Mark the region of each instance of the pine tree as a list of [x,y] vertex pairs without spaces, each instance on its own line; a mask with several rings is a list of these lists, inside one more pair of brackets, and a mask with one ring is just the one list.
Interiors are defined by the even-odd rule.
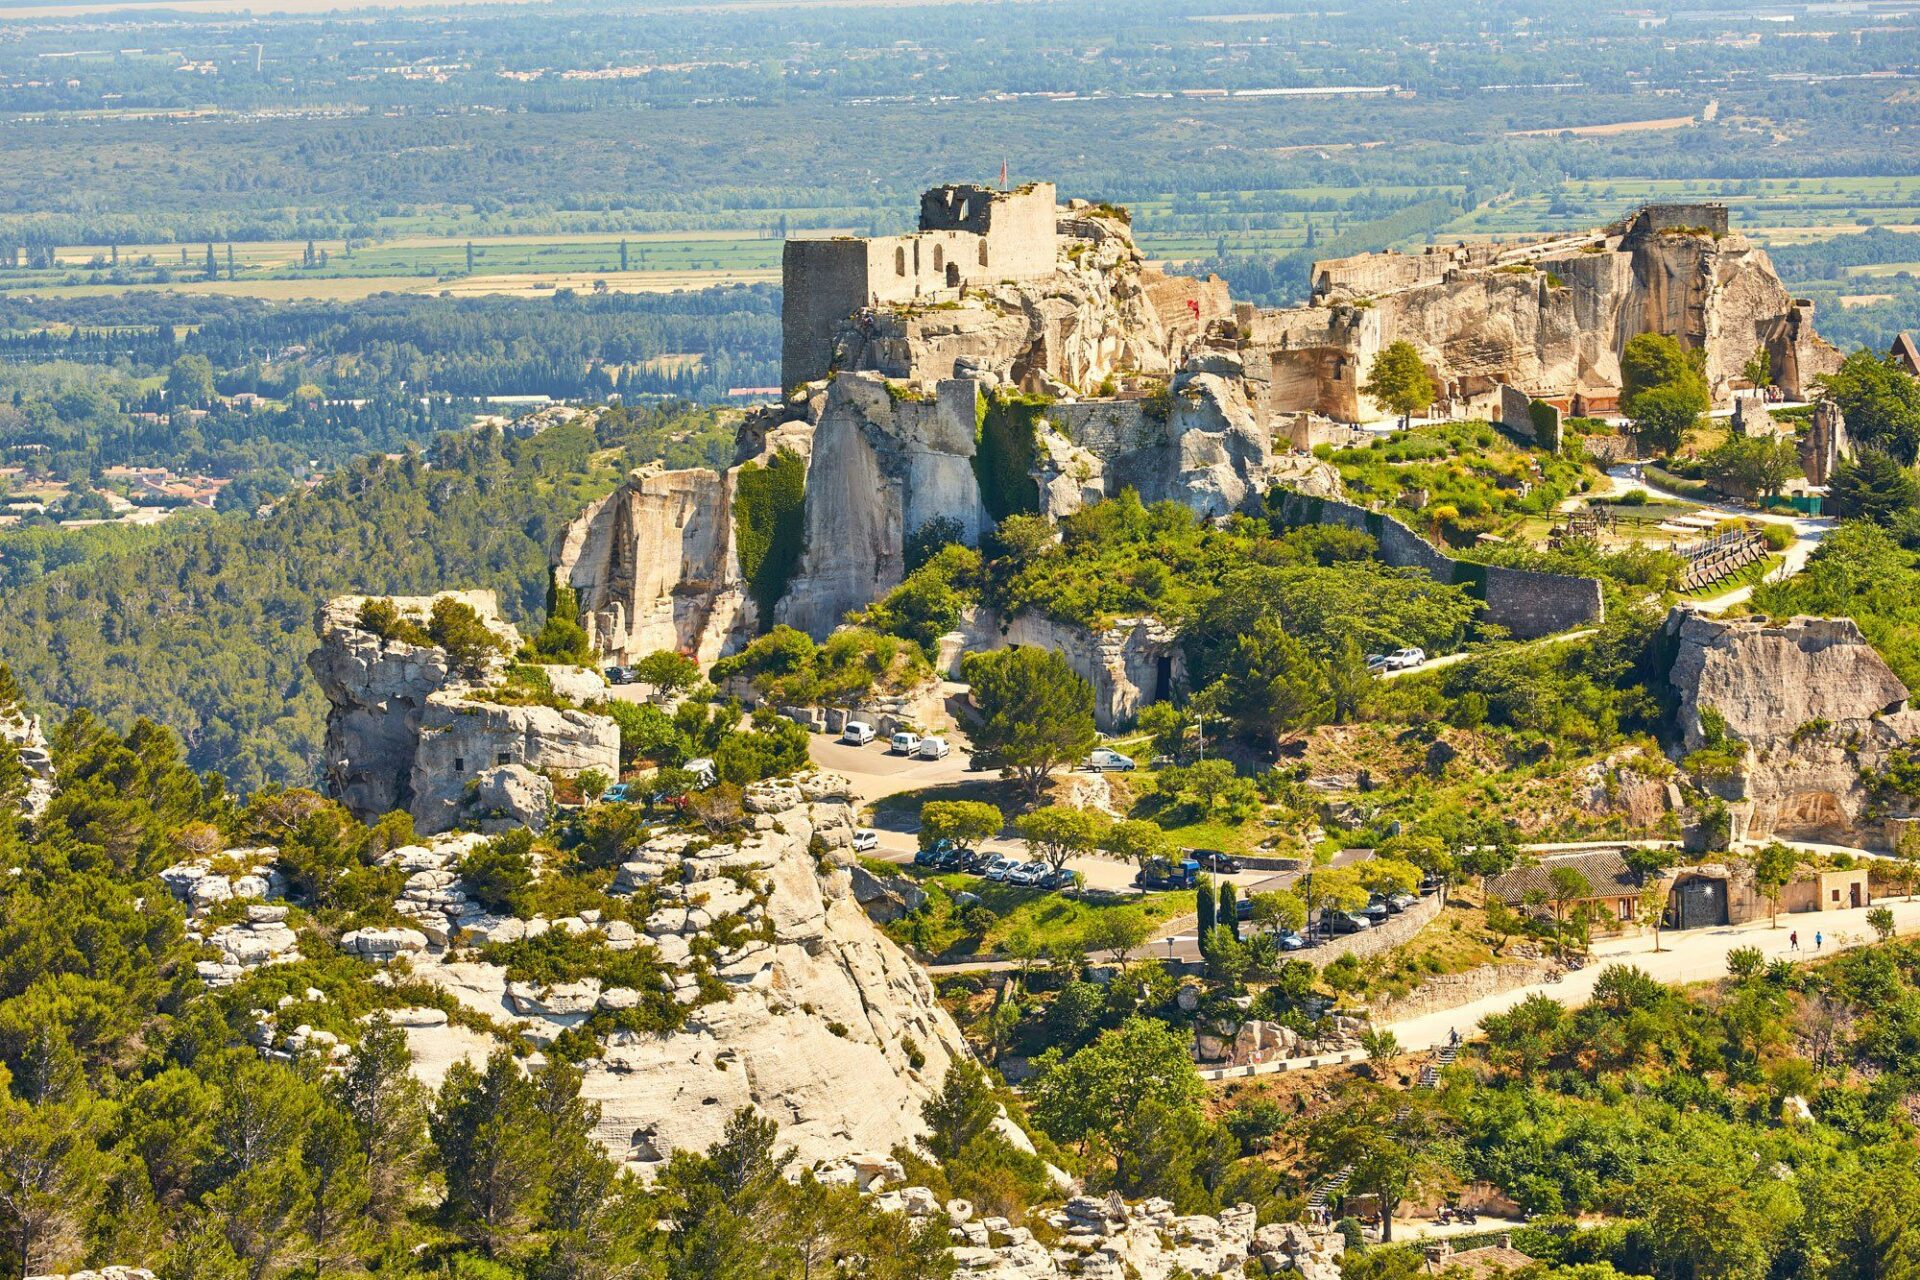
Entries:
[[426,1113],[424,1090],[410,1075],[411,1056],[404,1033],[382,1013],[370,1023],[346,1068],[332,1086],[333,1099],[348,1113],[367,1166],[370,1212],[381,1222],[392,1223],[404,1215],[425,1146]]
[[511,1245],[532,1225],[545,1186],[541,1161],[545,1122],[536,1107],[536,1090],[509,1051],[502,1049],[491,1054],[482,1073],[463,1061],[451,1068],[442,1086],[430,1126],[446,1185],[445,1212],[457,1231],[493,1256]]

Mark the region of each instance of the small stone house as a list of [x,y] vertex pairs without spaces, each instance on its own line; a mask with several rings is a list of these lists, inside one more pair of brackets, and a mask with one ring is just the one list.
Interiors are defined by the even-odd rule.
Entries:
[[1591,891],[1583,897],[1559,905],[1564,914],[1583,904],[1600,907],[1619,920],[1627,923],[1637,918],[1641,882],[1620,849],[1605,849],[1550,856],[1530,865],[1518,867],[1492,879],[1489,888],[1491,895],[1513,908],[1535,901],[1552,909],[1555,895],[1554,872],[1563,867],[1579,872]]
[[1847,869],[1812,870],[1784,887],[1780,901],[1780,912],[1789,913],[1853,909],[1872,905],[1868,867],[1861,866]]
[[1511,1235],[1502,1235],[1494,1245],[1457,1251],[1445,1239],[1429,1242],[1424,1249],[1424,1269],[1428,1274],[1461,1276],[1471,1280],[1489,1280],[1493,1277],[1514,1275],[1535,1264],[1535,1259],[1514,1247]]

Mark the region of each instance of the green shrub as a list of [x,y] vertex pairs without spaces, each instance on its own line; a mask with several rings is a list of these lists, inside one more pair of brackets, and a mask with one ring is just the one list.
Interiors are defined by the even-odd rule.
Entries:
[[1039,511],[1039,491],[1031,474],[1036,458],[1038,425],[1053,402],[1048,397],[998,391],[991,396],[981,394],[976,406],[976,451],[972,462],[984,506],[996,522],[1016,514],[1031,514]]
[[394,641],[423,646],[432,642],[425,628],[403,616],[391,598],[368,599],[364,602],[358,616],[358,623],[361,628],[387,641]]
[[765,466],[750,462],[740,468],[733,510],[740,568],[764,625],[770,624],[775,605],[784,594],[797,568],[804,546],[805,460],[783,448]]

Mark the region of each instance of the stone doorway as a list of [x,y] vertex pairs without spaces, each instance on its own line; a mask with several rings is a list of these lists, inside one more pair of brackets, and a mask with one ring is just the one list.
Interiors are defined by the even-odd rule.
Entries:
[[1674,927],[1678,929],[1723,926],[1730,924],[1727,886],[1719,880],[1703,877],[1691,877],[1680,881],[1673,892],[1673,911]]

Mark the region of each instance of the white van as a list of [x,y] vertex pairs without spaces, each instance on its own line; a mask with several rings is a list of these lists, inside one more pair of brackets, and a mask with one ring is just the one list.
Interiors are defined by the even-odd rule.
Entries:
[[875,737],[875,728],[867,722],[849,720],[846,724],[840,739],[842,743],[858,746],[863,746],[873,741]]
[[951,749],[945,739],[938,737],[926,737],[919,742],[914,754],[920,759],[937,760],[947,758]]
[[912,756],[917,750],[921,743],[921,738],[916,732],[903,730],[893,734],[890,743],[890,750],[901,755]]

